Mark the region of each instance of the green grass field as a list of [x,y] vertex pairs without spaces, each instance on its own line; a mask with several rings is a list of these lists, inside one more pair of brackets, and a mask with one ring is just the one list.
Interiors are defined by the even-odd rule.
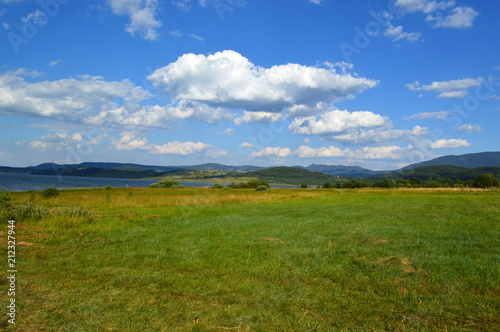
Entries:
[[[35,198],[34,203],[46,205],[52,212],[60,208],[86,205],[93,217],[50,216],[37,221],[16,222],[17,314],[15,328],[7,322],[8,317],[2,312],[0,329],[26,331],[407,331],[500,331],[500,191],[416,190],[324,190],[277,189],[270,191],[191,189],[83,189],[63,191],[57,198]],[[7,222],[4,222],[0,236],[1,252],[7,267]],[[0,299],[5,312],[8,301],[6,279],[2,277]],[[16,202],[26,202],[35,197],[28,192],[11,194]]]

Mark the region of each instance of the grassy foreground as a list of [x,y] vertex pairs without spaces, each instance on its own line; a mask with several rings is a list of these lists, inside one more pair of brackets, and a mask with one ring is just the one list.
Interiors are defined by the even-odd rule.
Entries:
[[[178,190],[158,189],[64,190],[59,197],[47,199],[37,197],[34,203],[46,205],[50,210],[85,205],[91,212],[92,218],[53,216],[37,221],[23,221],[16,224],[16,259],[18,274],[16,298],[18,315],[16,328],[6,322],[8,317],[2,312],[0,329],[26,331],[389,331],[473,331],[500,330],[500,191],[410,190],[322,190],[277,189],[266,192],[239,190],[185,189]],[[7,223],[3,221],[0,238],[2,257],[7,261]],[[7,300],[7,282],[4,276],[0,281],[0,300],[5,311]],[[12,193],[17,203],[33,199],[31,193]]]

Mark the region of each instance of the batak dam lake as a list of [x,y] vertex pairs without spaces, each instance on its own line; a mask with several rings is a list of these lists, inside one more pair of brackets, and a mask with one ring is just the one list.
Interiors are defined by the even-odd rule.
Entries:
[[[63,176],[42,175],[20,174],[14,174],[0,173],[0,191],[17,191],[40,190],[49,187],[57,187],[58,189],[81,188],[103,188],[109,185],[116,188],[137,187],[143,188],[148,187],[152,184],[161,180],[143,180],[135,179],[113,178],[85,177]],[[200,182],[185,182],[178,182],[186,187],[210,187],[214,183]]]
[[[113,178],[89,177],[62,176],[46,175],[18,174],[4,173],[0,173],[0,191],[18,191],[41,190],[50,187],[57,187],[58,189],[81,188],[103,188],[109,185],[116,188],[124,188],[131,187],[146,188],[153,184],[161,180],[145,180],[135,179]],[[215,183],[209,182],[178,181],[180,184],[186,187],[210,187]],[[277,185],[273,185],[270,187],[279,188],[297,188],[297,186]]]

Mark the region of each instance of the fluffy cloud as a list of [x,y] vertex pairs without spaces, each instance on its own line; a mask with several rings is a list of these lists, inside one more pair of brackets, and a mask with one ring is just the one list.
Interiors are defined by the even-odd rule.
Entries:
[[125,30],[132,35],[139,34],[145,39],[150,40],[156,40],[159,36],[157,30],[163,24],[155,18],[158,7],[158,0],[106,0],[115,15],[127,15],[130,19],[130,23],[126,25]]
[[0,114],[48,117],[72,119],[79,119],[84,115],[95,113],[96,108],[120,100],[124,103],[135,103],[146,99],[151,96],[148,91],[134,85],[128,80],[110,82],[104,81],[102,77],[93,77],[86,75],[81,76],[77,79],[72,78],[53,81],[44,81],[36,83],[30,83],[24,80],[28,76],[35,76],[39,74],[20,69],[16,71],[11,71],[0,74]]
[[397,146],[389,146],[367,147],[359,150],[341,149],[335,146],[323,147],[316,149],[303,145],[293,153],[299,158],[338,158],[343,159],[347,158],[351,160],[377,160],[392,159],[392,160],[405,158],[410,151],[414,149],[411,145],[405,148]]
[[284,108],[299,104],[308,105],[315,105],[318,101],[331,102],[353,97],[355,94],[374,87],[379,83],[373,80],[357,77],[350,74],[339,74],[331,69],[304,66],[297,64],[276,65],[270,68],[264,68],[254,65],[246,58],[234,51],[224,51],[209,55],[184,54],[177,61],[155,71],[148,78],[155,87],[178,100],[192,100],[206,103],[212,106],[246,110],[250,111],[281,112]]
[[408,117],[402,118],[405,120],[412,120],[416,119],[421,120],[432,119],[443,120],[454,113],[447,111],[441,111],[439,112],[424,112],[415,114]]
[[205,143],[199,142],[182,142],[175,141],[173,142],[169,142],[163,145],[152,145],[151,154],[164,154],[185,155],[199,153],[212,147],[211,145]]
[[80,132],[71,134],[66,132],[61,132],[57,133],[50,133],[44,136],[38,141],[33,141],[29,143],[29,146],[34,149],[42,151],[46,151],[50,150],[55,151],[61,151],[71,149],[80,149],[84,145],[96,145],[100,143],[104,137],[108,137],[106,134],[89,136],[88,133]]
[[315,158],[319,157],[324,158],[338,157],[351,156],[352,152],[348,149],[344,150],[334,146],[327,147],[323,147],[315,149],[308,146],[302,145],[293,153],[300,158]]
[[426,20],[433,23],[433,27],[452,28],[469,28],[473,26],[473,22],[478,14],[473,8],[469,7],[455,7],[449,15],[443,16],[440,15],[436,16],[428,15]]
[[416,126],[411,130],[392,129],[389,125],[387,126],[369,130],[361,129],[354,129],[341,134],[328,136],[323,138],[324,140],[328,140],[340,142],[346,145],[378,144],[393,141],[403,140],[411,142],[422,138],[430,134],[429,130],[425,127]]
[[150,150],[151,146],[145,137],[139,137],[137,133],[133,132],[121,132],[119,140],[112,139],[112,143],[116,149],[129,151],[136,150]]
[[482,80],[479,78],[476,79],[472,78],[468,78],[464,79],[452,80],[448,81],[434,82],[429,85],[425,85],[421,86],[419,82],[412,83],[404,85],[410,90],[413,91],[427,91],[431,92],[440,93],[437,97],[441,99],[452,98],[464,98],[468,93],[467,89],[481,85]]
[[455,5],[455,1],[440,1],[418,0],[397,0],[395,4],[401,10],[405,13],[417,12],[419,11],[428,14],[435,11],[440,10],[444,10]]
[[264,149],[250,154],[249,157],[253,158],[272,157],[281,158],[285,158],[291,155],[292,154],[290,149],[288,148],[274,147],[268,147]]
[[118,107],[112,106],[108,108],[102,108],[98,115],[90,116],[84,120],[87,124],[113,127],[117,126],[170,129],[173,125],[180,121],[190,119],[197,120],[211,124],[217,123],[224,120],[230,120],[234,116],[226,110],[219,108],[215,109],[201,103],[186,101],[182,100],[175,105],[165,106],[165,107],[156,105],[150,106],[131,105],[129,104]]
[[281,114],[279,113],[265,112],[252,112],[244,111],[243,115],[234,119],[235,125],[239,125],[247,123],[273,123],[280,120],[281,118]]
[[248,142],[243,142],[240,146],[243,148],[254,148],[254,145]]
[[[160,145],[150,143],[146,138],[141,136],[135,132],[122,132],[119,139],[112,138],[111,143],[118,150],[124,150],[128,151],[137,150],[148,150],[150,154],[162,154],[183,155],[188,155],[203,152],[213,147],[211,145],[201,142],[181,142],[175,141]],[[208,151],[207,155],[211,154],[219,156],[225,154],[221,151]]]
[[474,132],[480,132],[484,130],[478,125],[475,125],[468,124],[460,126],[457,130],[459,132],[469,133]]
[[431,142],[429,146],[434,149],[451,148],[453,148],[470,147],[472,144],[465,140],[461,139],[443,139],[433,142]]
[[387,125],[386,118],[380,115],[365,111],[352,112],[337,110],[332,110],[322,114],[318,117],[313,116],[296,118],[289,126],[289,131],[294,134],[315,135],[331,135],[337,133],[341,133],[351,129],[369,128]]
[[390,22],[384,33],[384,35],[393,39],[393,41],[397,41],[403,39],[405,39],[413,42],[421,40],[422,36],[422,34],[417,32],[404,32],[402,26],[393,26]]
[[408,13],[417,12],[427,14],[426,21],[431,22],[434,28],[468,28],[473,26],[473,23],[478,14],[473,8],[466,6],[455,6],[455,1],[409,0],[397,0],[395,4],[398,9],[404,14]]

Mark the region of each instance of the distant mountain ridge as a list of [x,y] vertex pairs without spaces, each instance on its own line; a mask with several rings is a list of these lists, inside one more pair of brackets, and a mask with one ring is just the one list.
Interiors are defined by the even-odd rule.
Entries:
[[481,167],[500,167],[500,152],[484,152],[480,153],[476,153],[460,155],[451,155],[439,157],[428,161],[412,164],[405,167],[400,170],[405,171],[410,169],[427,166],[436,166],[443,165],[456,166],[463,167],[471,169]]
[[[423,177],[427,176],[434,177],[471,178],[482,172],[488,172],[498,175],[496,167],[500,167],[500,152],[484,152],[456,156],[452,155],[436,158],[428,161],[412,164],[398,170],[388,171],[375,171],[356,166],[312,164],[306,167],[301,166],[289,167],[262,167],[249,165],[237,166],[232,166],[215,163],[208,163],[199,165],[169,166],[144,165],[132,163],[100,162],[85,162],[78,164],[69,164],[63,165],[55,163],[44,163],[36,166],[22,167],[10,167],[0,166],[0,172],[5,173],[37,174],[44,175],[67,175],[87,177],[140,178],[155,178],[174,175],[181,176],[187,172],[200,171],[210,171],[233,172],[232,176],[238,177],[244,173],[253,176],[259,176],[269,179],[282,180],[286,177],[300,181],[307,179],[313,179],[317,181],[330,180],[334,177],[365,178],[374,179],[378,177],[405,177],[412,176]],[[292,171],[296,169],[311,172],[309,173]]]

